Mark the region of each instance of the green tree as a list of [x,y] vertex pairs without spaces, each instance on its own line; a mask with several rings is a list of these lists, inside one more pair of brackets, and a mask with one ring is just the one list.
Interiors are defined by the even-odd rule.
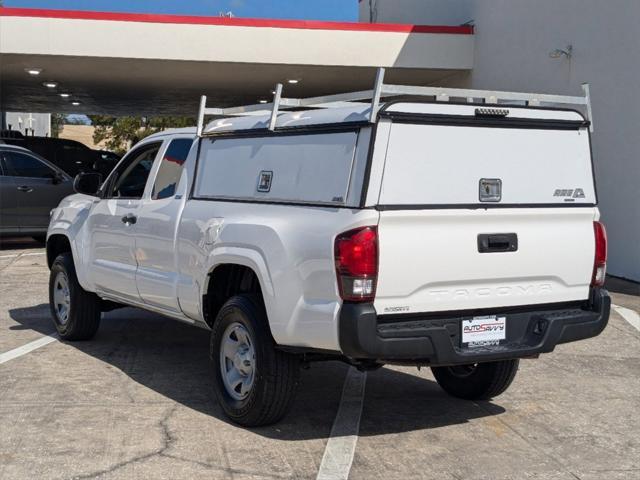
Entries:
[[51,114],[51,137],[58,138],[63,128],[65,121],[66,115],[62,114],[58,114],[54,113],[55,114]]
[[95,128],[93,139],[94,143],[105,142],[106,148],[120,154],[124,154],[131,146],[149,135],[168,128],[177,128],[196,125],[195,119],[190,117],[135,117],[131,116],[123,117],[118,117],[99,115],[89,115],[92,124]]

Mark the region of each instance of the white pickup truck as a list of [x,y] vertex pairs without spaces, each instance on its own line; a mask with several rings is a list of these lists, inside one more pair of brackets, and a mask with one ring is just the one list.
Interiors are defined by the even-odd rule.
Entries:
[[203,128],[163,132],[144,139],[127,154],[104,182],[97,174],[81,174],[75,180],[76,192],[52,211],[47,243],[51,312],[61,339],[86,340],[96,333],[103,311],[122,305],[135,306],[212,330],[210,347],[216,393],[227,416],[245,426],[263,425],[280,420],[292,403],[302,362],[339,359],[366,370],[389,364],[431,366],[437,382],[450,394],[467,399],[488,399],[506,390],[516,374],[519,360],[552,351],[556,345],[598,335],[607,325],[611,300],[603,288],[607,238],[599,219],[591,160],[589,122],[574,110],[465,103],[405,101],[277,113],[277,99],[273,114],[216,119]]

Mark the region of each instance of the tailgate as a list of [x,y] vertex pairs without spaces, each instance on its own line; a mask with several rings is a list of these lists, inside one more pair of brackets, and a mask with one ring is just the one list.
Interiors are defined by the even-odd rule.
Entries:
[[[381,212],[379,228],[379,274],[375,305],[377,311],[383,314],[459,310],[538,304],[588,299],[594,256],[593,209],[524,209],[389,211]],[[478,234],[516,233],[518,241],[517,251],[479,253]]]
[[594,239],[593,222],[597,217],[588,132],[583,128],[529,128],[418,124],[404,122],[391,125],[378,207],[381,211],[379,227],[379,272],[375,306],[378,313],[385,314],[494,308],[581,300],[588,299],[594,259]]

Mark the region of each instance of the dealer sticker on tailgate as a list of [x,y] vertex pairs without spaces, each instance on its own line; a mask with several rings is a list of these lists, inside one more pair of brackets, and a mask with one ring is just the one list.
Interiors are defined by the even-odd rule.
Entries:
[[498,345],[500,341],[506,339],[506,317],[499,317],[494,315],[492,316],[482,316],[474,317],[469,320],[463,320],[462,325],[462,344],[469,347]]

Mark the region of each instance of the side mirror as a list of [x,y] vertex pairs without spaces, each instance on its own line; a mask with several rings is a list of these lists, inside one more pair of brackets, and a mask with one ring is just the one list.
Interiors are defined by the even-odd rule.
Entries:
[[57,172],[52,175],[52,183],[55,185],[62,183],[64,181],[64,177],[61,173]]
[[92,196],[96,196],[102,182],[102,175],[98,173],[90,172],[92,173],[81,173],[76,176],[73,184],[74,190],[78,193],[87,195]]

